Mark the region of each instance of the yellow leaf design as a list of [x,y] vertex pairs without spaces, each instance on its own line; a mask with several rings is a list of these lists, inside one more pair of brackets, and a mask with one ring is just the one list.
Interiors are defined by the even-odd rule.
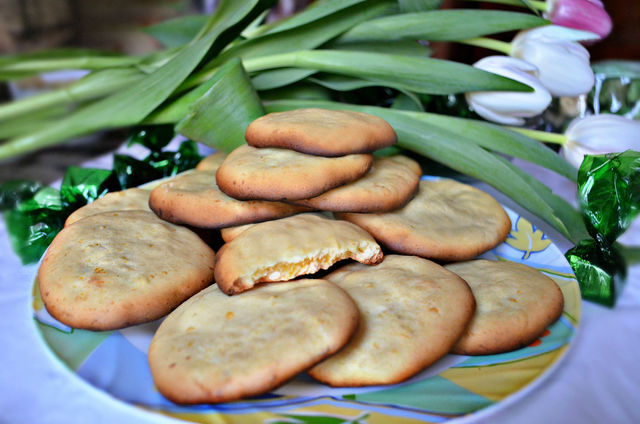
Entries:
[[39,284],[37,280],[36,280],[33,285],[32,294],[32,306],[33,310],[37,312],[41,310],[44,307],[39,288]]
[[516,249],[524,252],[522,259],[527,259],[532,252],[537,252],[545,250],[548,245],[552,242],[548,239],[544,238],[544,234],[540,229],[535,229],[530,222],[520,216],[516,223],[516,230],[512,230],[506,241],[507,244]]

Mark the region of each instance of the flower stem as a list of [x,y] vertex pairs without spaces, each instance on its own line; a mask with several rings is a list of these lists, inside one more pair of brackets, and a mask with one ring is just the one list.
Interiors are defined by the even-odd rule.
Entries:
[[566,135],[564,134],[528,129],[516,127],[506,127],[511,130],[522,134],[536,140],[543,142],[563,145],[566,143],[567,139]]
[[463,40],[459,40],[460,43],[481,47],[493,50],[509,55],[511,50],[511,45],[510,43],[492,39],[484,37],[479,37]]

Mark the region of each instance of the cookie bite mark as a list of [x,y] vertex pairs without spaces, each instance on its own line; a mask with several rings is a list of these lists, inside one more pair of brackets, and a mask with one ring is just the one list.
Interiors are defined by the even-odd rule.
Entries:
[[221,248],[217,256],[214,274],[220,289],[230,295],[245,291],[262,282],[287,281],[302,275],[311,274],[324,269],[343,259],[351,259],[368,264],[376,264],[382,260],[383,255],[379,246],[368,233],[354,225],[343,221],[336,221],[309,214],[303,214],[283,219],[257,224],[246,230]]

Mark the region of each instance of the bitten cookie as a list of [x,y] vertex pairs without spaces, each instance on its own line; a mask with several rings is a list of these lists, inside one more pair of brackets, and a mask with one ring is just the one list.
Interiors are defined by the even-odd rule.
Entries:
[[449,261],[457,261],[471,259],[503,242],[511,229],[510,219],[500,204],[490,195],[471,186],[447,179],[433,181],[421,181],[418,192],[415,197],[402,208],[391,212],[373,214],[337,213],[335,217],[355,223],[369,232],[380,242],[393,251],[409,255],[415,255],[436,260]]
[[418,163],[407,157],[398,155],[384,158],[376,158],[367,174],[355,181],[328,191],[314,198],[303,200],[293,201],[293,203],[327,211],[340,212],[385,212],[397,209],[407,203],[417,191],[422,172]]
[[222,293],[217,286],[211,286],[188,300],[167,317],[157,331],[150,345],[148,359],[155,385],[164,396],[175,402],[188,404],[199,403],[226,402],[267,392],[336,351],[345,344],[357,326],[358,310],[349,296],[341,289],[325,280],[302,280],[290,283],[264,285],[239,296],[229,297]]
[[283,217],[309,210],[308,208],[279,202],[263,201],[243,201],[232,198],[221,192],[216,183],[216,170],[207,171],[187,171],[171,179],[155,188],[151,193],[149,200],[149,205],[156,214],[163,219],[178,224],[185,224],[201,228],[219,228],[256,222]]
[[462,277],[470,286],[476,300],[476,311],[468,328],[452,350],[453,353],[469,355],[485,355],[509,351],[526,346],[535,340],[546,328],[560,317],[564,306],[563,294],[555,282],[535,269],[519,263],[483,260],[475,260],[461,263],[449,264],[446,268]]
[[414,256],[387,255],[379,265],[370,267],[359,264],[350,264],[324,277],[346,291],[355,300],[361,315],[360,324],[355,334],[345,347],[309,370],[311,376],[331,386],[358,386],[392,384],[400,382],[419,372],[447,354],[463,332],[474,312],[474,298],[467,284],[455,274],[428,260]]
[[340,156],[356,153],[369,153],[379,149],[393,145],[398,140],[393,129],[386,121],[379,117],[361,112],[308,108],[268,114],[257,119],[248,126],[245,136],[248,144],[255,147],[272,147],[289,149],[308,154],[323,156]]
[[256,199],[276,201],[281,200],[296,200],[314,197],[324,192],[357,179],[368,171],[372,163],[372,156],[368,154],[356,154],[332,158],[308,155],[290,150],[274,148],[256,148],[246,145],[242,145],[229,154],[216,173],[218,185],[223,192],[232,197],[244,200]]
[[149,200],[150,190],[135,188],[132,188],[121,191],[108,193],[102,197],[78,209],[69,215],[65,222],[65,227],[83,218],[100,213],[122,210],[137,210],[150,211],[149,204]]
[[227,155],[225,152],[219,151],[212,154],[202,159],[197,165],[195,169],[199,171],[206,171],[217,170],[222,163],[225,159]]
[[72,327],[94,330],[112,330],[157,319],[168,313],[182,302],[211,283],[213,279],[214,252],[192,231],[161,220],[149,211],[117,211],[88,216],[65,228],[56,236],[46,253],[38,273],[41,295],[48,312],[59,321]]
[[301,214],[290,217],[258,224],[246,230],[221,248],[217,255],[215,271],[215,279],[221,290],[230,295],[248,290],[258,283],[290,280],[301,275],[314,273],[321,269],[326,269],[338,261],[349,258],[368,264],[376,264],[382,260],[383,255],[379,246],[370,235],[360,228],[348,222],[331,220],[308,214]]

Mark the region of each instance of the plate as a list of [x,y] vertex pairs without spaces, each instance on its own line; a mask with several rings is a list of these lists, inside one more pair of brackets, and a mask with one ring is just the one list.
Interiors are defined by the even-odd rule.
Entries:
[[150,341],[160,321],[109,332],[95,332],[70,328],[52,318],[43,306],[36,281],[33,290],[33,305],[34,321],[44,342],[57,357],[82,379],[122,401],[142,408],[189,421],[207,423],[223,421],[229,423],[330,423],[334,422],[365,423],[406,423],[427,422],[438,423],[485,414],[525,395],[549,373],[563,358],[576,332],[580,315],[580,291],[574,275],[563,255],[546,235],[517,213],[505,208],[511,219],[512,229],[506,241],[481,257],[489,259],[520,262],[539,270],[553,279],[562,288],[565,304],[562,317],[529,346],[504,354],[471,357],[458,355],[448,355],[409,380],[397,385],[356,388],[329,388],[302,374],[277,390],[262,396],[232,403],[189,406],[177,405],[164,398],[154,387],[146,356]]

